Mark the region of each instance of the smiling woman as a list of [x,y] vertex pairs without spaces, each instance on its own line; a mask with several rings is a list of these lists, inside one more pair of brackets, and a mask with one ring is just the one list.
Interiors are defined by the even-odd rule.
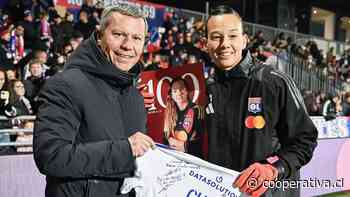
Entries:
[[317,130],[304,108],[304,104],[300,97],[300,93],[293,80],[289,76],[277,71],[271,66],[261,63],[254,58],[246,48],[247,40],[242,31],[242,22],[236,11],[227,6],[222,5],[214,8],[206,24],[207,32],[207,48],[211,58],[216,67],[213,82],[209,84],[207,90],[210,100],[209,106],[211,107],[210,113],[206,116],[206,127],[208,134],[208,161],[241,172],[239,177],[232,185],[251,196],[260,196],[260,195],[277,197],[284,196],[297,196],[297,189],[291,188],[284,190],[275,189],[272,191],[262,185],[265,181],[289,179],[294,181],[298,176],[298,170],[310,160],[317,143]]
[[247,39],[243,32],[242,26],[242,22],[241,18],[237,15],[231,14],[225,14],[221,15],[215,15],[210,18],[207,23],[207,34],[208,32],[207,48],[210,56],[216,65],[220,68],[224,70],[229,70],[240,62],[242,58],[242,50],[245,49],[247,43]]

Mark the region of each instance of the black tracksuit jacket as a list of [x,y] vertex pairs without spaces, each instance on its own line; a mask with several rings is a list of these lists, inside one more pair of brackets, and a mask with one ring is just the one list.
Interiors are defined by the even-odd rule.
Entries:
[[120,195],[120,188],[125,177],[131,177],[135,169],[135,162],[130,145],[127,138],[137,131],[146,132],[146,113],[142,96],[133,84],[142,65],[135,65],[128,74],[118,69],[108,61],[97,45],[94,33],[90,38],[83,42],[70,57],[63,72],[56,75],[47,80],[42,90],[39,94],[39,108],[35,124],[33,144],[35,161],[41,173],[46,174],[46,197],[91,197],[130,196],[132,194]]
[[[280,171],[279,178],[295,178],[298,174],[298,170],[312,158],[313,152],[317,144],[317,130],[308,115],[303,102],[303,99],[294,82],[289,76],[271,67],[257,62],[251,57],[249,52],[245,52],[244,57],[240,64],[228,71],[216,70],[214,83],[208,84],[208,94],[209,102],[206,109],[207,113],[206,124],[207,124],[209,145],[208,157],[209,161],[218,165],[235,170],[239,171],[243,170],[255,162],[265,162],[268,157],[273,156],[277,156],[281,159],[275,164]],[[261,120],[253,120],[259,116]],[[280,194],[272,196],[282,196]]]

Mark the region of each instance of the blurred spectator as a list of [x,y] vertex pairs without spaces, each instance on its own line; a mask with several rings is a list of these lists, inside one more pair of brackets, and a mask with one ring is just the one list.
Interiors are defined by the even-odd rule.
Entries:
[[12,49],[10,50],[13,50],[13,53],[15,57],[14,59],[14,63],[16,63],[21,60],[24,56],[24,37],[23,38],[24,33],[24,29],[22,25],[21,24],[17,24],[14,31],[14,35],[10,38],[13,39],[13,40],[11,44]]
[[175,56],[176,55],[178,55],[179,51],[187,51],[185,44],[184,33],[181,33],[181,32],[177,34],[177,37],[175,46],[173,48]]
[[12,21],[18,21],[22,19],[23,18],[24,8],[25,10],[22,0],[9,0],[5,9],[8,13],[9,15],[9,19],[10,17]]
[[73,37],[74,27],[74,15],[71,13],[67,11],[65,16],[65,20],[62,22],[61,23],[61,28],[64,40],[64,41],[68,41]]
[[326,121],[332,120],[336,118],[336,116],[338,116],[340,112],[340,103],[341,99],[340,99],[339,95],[335,94],[329,94],[327,99],[323,106],[323,110],[322,114]]
[[[251,55],[258,60],[264,62],[266,62],[267,65],[277,65],[278,62],[277,57],[278,56],[274,55],[270,52],[265,51],[263,55],[262,50],[262,48],[256,44],[254,44],[253,43],[252,48],[250,48]],[[266,54],[269,53],[271,54]]]
[[325,92],[324,91],[320,91],[320,92],[316,94],[316,103],[317,107],[319,110],[319,114],[322,115],[323,110],[323,106],[327,98],[326,98],[327,96]]
[[13,80],[11,81],[10,82],[10,88],[9,86],[10,94],[10,103],[15,109],[15,116],[28,115],[34,114],[33,113],[32,108],[30,102],[25,96],[25,90],[24,85],[21,80]]
[[350,75],[350,65],[347,59],[343,58],[345,59],[341,59],[344,61],[339,61],[340,66],[341,65],[339,69],[340,74],[342,79],[345,80],[349,78],[350,77],[349,73]]
[[35,21],[34,23],[32,14],[30,10],[26,10],[24,13],[24,20],[20,23],[24,29],[24,48],[27,49],[32,49],[33,45],[39,40],[38,32],[38,28],[36,26]]
[[322,66],[323,57],[321,51],[319,50],[317,45],[316,42],[312,41],[309,41],[307,44],[308,48],[309,46],[310,54],[311,54],[314,59],[315,57],[316,63],[316,65],[321,66]]
[[32,15],[33,13],[35,19],[39,19],[41,17],[41,13],[45,12],[50,9],[49,8],[54,6],[53,2],[51,1],[53,0],[44,0],[46,1],[40,0],[32,0],[32,5],[30,9],[32,11]]
[[100,19],[100,15],[98,11],[99,10],[95,10],[92,14],[92,15],[89,20],[90,20],[91,26],[95,27],[93,28],[95,29],[99,29]]
[[72,38],[69,41],[71,45],[73,48],[74,51],[84,39],[84,37],[82,33],[78,31],[74,31],[73,34]]
[[327,50],[326,58],[326,62],[329,62],[333,59],[334,55],[334,47],[330,47],[328,51]]
[[328,62],[327,67],[327,74],[329,79],[337,79],[338,77],[337,78],[338,70],[337,66],[336,57],[334,56],[332,56],[330,60],[330,62]]
[[[9,82],[7,78],[6,74],[4,70],[0,70],[0,116],[12,116],[12,110],[9,99],[10,99],[10,93],[8,87],[9,86],[8,83]],[[1,121],[0,127],[3,128],[4,128],[3,122]]]
[[10,23],[9,17],[7,13],[3,13],[3,12],[0,8],[0,27],[8,26]]
[[161,59],[159,66],[160,69],[166,69],[170,67],[172,65],[169,65],[169,57],[167,56],[161,56],[160,55]]
[[346,92],[344,98],[343,102],[342,103],[342,115],[345,116],[350,116],[350,92]]
[[278,49],[286,49],[288,47],[288,43],[286,39],[285,34],[284,32],[281,32],[275,40],[273,44],[273,46],[277,48]]
[[167,36],[163,37],[165,41],[163,42],[162,47],[164,50],[169,51],[176,45],[176,43],[174,39],[173,31],[171,30],[170,29],[167,33]]
[[345,82],[343,82],[342,86],[342,90],[346,92],[350,92],[350,77],[349,77],[347,78],[346,78]]
[[[30,115],[34,114],[33,113],[31,105],[28,99],[24,96],[25,94],[25,89],[23,84],[22,81],[18,80],[14,80],[10,82],[10,104],[14,107],[15,111],[15,116]],[[13,136],[17,138],[16,141],[17,142],[21,141],[24,142],[29,139],[30,139],[32,135],[31,134],[27,135],[23,133],[18,133],[18,136]],[[14,127],[15,128],[25,128],[24,125],[25,125],[27,121],[18,120],[18,121]],[[32,141],[27,141],[30,142]]]
[[174,24],[172,20],[173,14],[172,12],[169,12],[165,14],[165,16],[164,21],[162,26],[164,27],[166,32],[170,32],[168,31],[171,30],[173,28]]
[[56,53],[56,55],[53,59],[52,65],[51,63],[50,65],[50,69],[45,71],[45,77],[47,78],[54,75],[59,72],[63,71],[64,67],[64,65],[70,55],[73,51],[73,48],[68,41],[62,45],[64,46],[59,53]]
[[319,108],[316,101],[316,98],[313,92],[311,91],[305,91],[304,95],[303,93],[304,98],[304,102],[307,110],[310,116],[319,116],[320,114],[319,112]]
[[[3,116],[5,115],[5,111],[8,110],[9,104],[9,92],[7,89],[7,79],[4,71],[2,70],[0,70],[0,115]],[[0,132],[0,141],[1,143],[10,142],[10,138],[9,134],[1,134]],[[12,151],[13,152],[12,148],[2,147],[0,147],[0,155],[5,154],[7,154]],[[0,124],[0,129],[9,128],[10,126],[7,122],[1,121]]]
[[86,12],[89,18],[92,17],[93,14],[96,10],[96,8],[94,4],[94,0],[83,0],[82,6],[81,7],[81,11],[82,11]]
[[186,30],[190,30],[193,29],[194,31],[193,27],[194,23],[194,17],[191,17],[185,21],[186,26]]
[[198,61],[195,55],[191,54],[188,56],[187,64],[194,64],[198,63]]
[[186,51],[190,54],[196,55],[198,58],[199,54],[199,49],[195,47],[194,48],[192,37],[192,33],[188,32],[186,32],[185,35],[185,45]]
[[8,69],[7,68],[6,73],[7,78],[9,81],[18,79],[18,75],[16,69]]
[[255,35],[253,38],[252,42],[257,44],[259,46],[267,44],[264,42],[266,42],[264,38],[264,37],[263,33],[260,29]]
[[[43,71],[42,73],[44,77],[46,73],[50,68],[46,63],[48,62],[48,55],[46,51],[41,49],[39,49],[34,52],[34,55],[32,59],[36,59],[36,60],[40,61],[42,66]],[[29,65],[26,65],[24,68],[24,73],[23,78],[24,80],[31,76],[30,70],[29,69]]]
[[186,22],[184,18],[182,17],[181,17],[177,26],[178,26],[178,30],[180,33],[184,33],[187,29],[186,26]]
[[154,53],[151,64],[147,65],[145,69],[145,71],[158,70],[161,68],[159,67],[161,63],[161,55],[158,53],[156,53],[155,55]]
[[84,39],[87,39],[91,34],[94,31],[95,27],[95,26],[89,22],[88,18],[88,14],[85,10],[81,10],[79,16],[79,20],[77,24],[75,26],[75,30],[76,30],[83,34]]
[[74,50],[73,46],[68,42],[66,43],[65,44],[63,48],[62,54],[65,58],[64,62],[65,61],[67,60],[67,59],[71,54]]
[[45,81],[45,79],[43,73],[43,69],[41,61],[37,60],[32,60],[29,64],[30,77],[28,77],[24,82],[23,81],[26,92],[26,98],[28,98],[31,104],[32,108],[35,114],[37,112],[37,108],[38,106],[37,101],[37,97],[39,92],[43,85]]
[[62,19],[60,15],[56,12],[53,12],[56,14],[53,14],[53,23],[51,26],[52,35],[53,41],[53,51],[56,53],[60,50],[62,49],[64,42],[64,27],[62,24]]
[[47,12],[43,12],[42,14],[41,12],[40,23],[40,27],[39,25],[40,33],[40,39],[51,38],[51,29],[49,21],[49,16]]
[[14,64],[13,63],[14,59],[14,55],[11,52],[10,48],[11,30],[12,27],[10,26],[4,26],[0,28],[0,38],[1,36],[0,44],[0,68],[5,70],[8,69],[14,68]]
[[187,62],[188,55],[186,51],[184,50],[180,50],[178,53],[178,54],[171,55],[170,58],[170,64],[174,67],[181,66]]

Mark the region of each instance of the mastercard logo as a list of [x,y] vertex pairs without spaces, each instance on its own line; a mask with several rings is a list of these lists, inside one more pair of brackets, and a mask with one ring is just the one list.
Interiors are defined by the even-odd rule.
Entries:
[[265,122],[264,118],[260,115],[258,116],[248,116],[245,120],[245,126],[250,129],[256,128],[259,129],[263,128],[265,126]]

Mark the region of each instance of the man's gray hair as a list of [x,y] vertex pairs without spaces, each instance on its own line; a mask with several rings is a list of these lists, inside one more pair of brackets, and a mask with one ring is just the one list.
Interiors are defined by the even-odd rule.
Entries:
[[148,29],[148,24],[146,19],[140,7],[131,4],[125,3],[120,3],[118,4],[106,7],[103,11],[101,16],[100,27],[100,31],[102,32],[108,27],[109,23],[109,17],[115,12],[117,12],[124,15],[131,16],[137,18],[142,18],[145,24],[145,35],[147,35]]

